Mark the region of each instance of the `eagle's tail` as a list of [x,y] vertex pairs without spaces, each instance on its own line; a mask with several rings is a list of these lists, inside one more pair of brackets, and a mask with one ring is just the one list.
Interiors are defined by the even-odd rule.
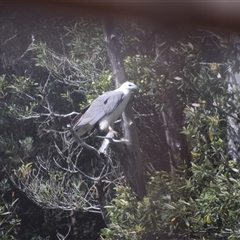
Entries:
[[[87,125],[78,126],[77,129],[72,129],[75,130],[78,136],[81,137],[85,135],[85,134],[89,134],[95,129],[94,126],[93,126],[89,124],[85,124]],[[72,135],[70,131],[67,133],[67,137],[68,139],[73,137],[72,136]]]
[[89,124],[84,124],[86,125],[78,126],[78,129],[76,131],[77,133],[80,137],[89,132],[92,130],[93,126]]

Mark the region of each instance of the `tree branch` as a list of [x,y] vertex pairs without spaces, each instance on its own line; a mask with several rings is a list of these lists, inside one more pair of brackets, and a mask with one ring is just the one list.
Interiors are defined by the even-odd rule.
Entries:
[[70,117],[70,116],[79,114],[78,112],[74,112],[73,110],[73,112],[66,114],[60,114],[51,112],[49,113],[40,113],[27,116],[22,116],[19,118],[17,119],[20,120],[34,119],[39,118],[44,116],[47,117],[53,116],[56,117],[60,117],[65,118]]
[[126,139],[114,139],[114,134],[113,132],[109,132],[105,137],[103,136],[97,136],[97,138],[104,139],[100,148],[99,147],[99,152],[104,154],[105,156],[107,153],[107,151],[112,143],[125,143],[129,141]]

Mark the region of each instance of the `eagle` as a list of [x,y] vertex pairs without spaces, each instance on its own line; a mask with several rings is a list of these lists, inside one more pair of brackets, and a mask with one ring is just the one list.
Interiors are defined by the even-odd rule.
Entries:
[[113,132],[115,135],[116,133],[113,128],[114,123],[120,116],[126,107],[130,99],[132,92],[138,88],[134,83],[129,82],[125,82],[118,88],[112,91],[109,91],[103,94],[98,97],[79,114],[73,119],[72,124],[72,128],[80,137],[87,133],[90,133],[93,129],[97,127],[101,131],[108,131]]

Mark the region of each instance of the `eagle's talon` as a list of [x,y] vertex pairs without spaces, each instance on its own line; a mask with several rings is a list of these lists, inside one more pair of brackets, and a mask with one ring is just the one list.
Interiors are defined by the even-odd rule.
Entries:
[[119,133],[110,127],[109,126],[109,131],[111,134],[112,132],[115,137],[119,137]]

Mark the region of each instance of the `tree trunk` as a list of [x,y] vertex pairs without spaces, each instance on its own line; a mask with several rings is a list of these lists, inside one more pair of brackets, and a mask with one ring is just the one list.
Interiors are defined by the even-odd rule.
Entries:
[[[124,138],[128,140],[126,143],[127,155],[120,159],[120,164],[123,169],[125,177],[131,187],[137,194],[140,200],[142,199],[146,193],[144,173],[143,170],[143,165],[140,152],[140,147],[137,129],[134,118],[131,101],[128,105],[122,115],[122,125],[124,134]],[[108,56],[110,61],[115,82],[115,86],[117,87],[126,81],[126,78],[124,69],[123,62],[120,56],[120,52],[118,47],[116,34],[114,34],[112,21],[110,19],[106,20],[106,19],[102,21],[102,25]]]
[[166,139],[168,147],[169,162],[170,166],[170,171],[174,173],[178,166],[185,162],[188,168],[191,167],[191,159],[189,154],[186,136],[180,132],[183,127],[183,106],[176,106],[177,99],[173,96],[177,96],[175,90],[168,92],[167,90],[165,97],[166,109],[162,113],[162,120],[164,124],[165,134]]
[[[165,90],[164,98],[165,108],[161,113],[161,117],[164,127],[166,143],[168,147],[168,160],[169,168],[168,168],[171,172],[175,172],[180,164],[185,163],[189,169],[191,166],[191,159],[188,148],[187,140],[185,135],[180,132],[183,127],[184,118],[183,115],[183,111],[185,106],[182,104],[180,105],[175,103],[179,103],[177,86],[174,88]],[[164,64],[165,58],[160,54],[160,50],[156,46],[155,52],[155,57],[159,63]],[[154,45],[158,46],[158,34],[156,34],[156,44]],[[164,170],[167,169],[168,166],[164,166]]]
[[[228,91],[230,94],[234,94],[232,99],[228,101],[231,101],[231,106],[237,106],[238,101],[239,101],[237,96],[239,96],[240,92],[240,77],[239,68],[240,56],[239,52],[240,49],[239,44],[240,38],[236,36],[232,36],[231,38],[234,46],[236,50],[236,62],[235,67],[229,67],[228,70]],[[228,151],[230,158],[236,161],[239,161],[240,157],[240,147],[239,149],[240,143],[240,121],[238,120],[239,116],[235,113],[236,114],[232,114],[235,118],[228,116],[227,123],[227,127],[228,147]]]

